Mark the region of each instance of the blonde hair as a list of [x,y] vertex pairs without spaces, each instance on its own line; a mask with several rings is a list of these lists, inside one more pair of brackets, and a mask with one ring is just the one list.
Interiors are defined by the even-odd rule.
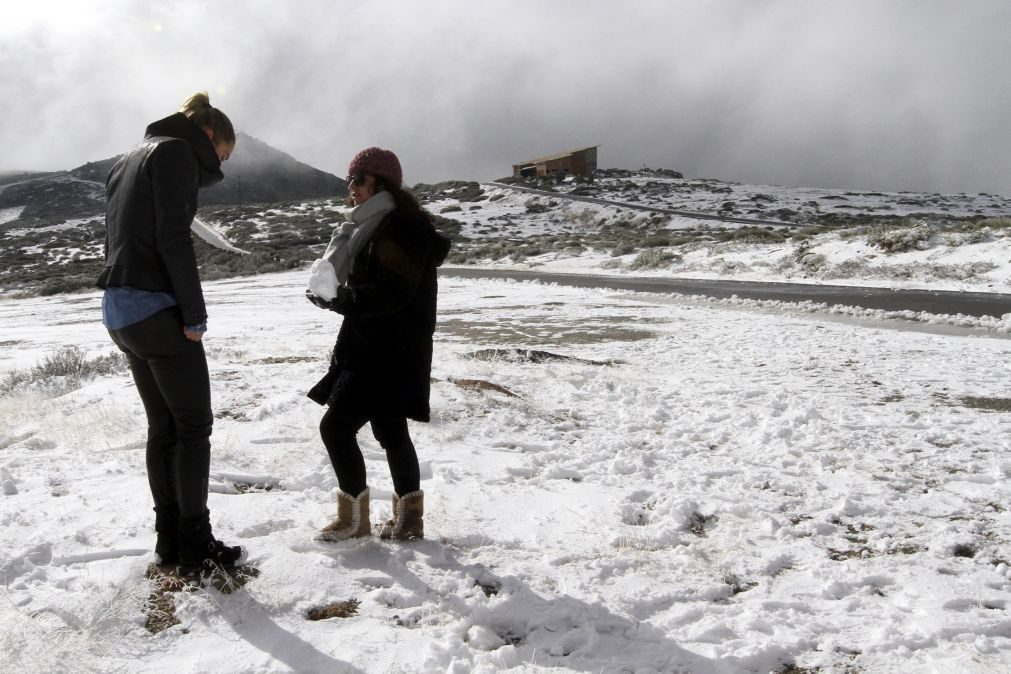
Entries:
[[186,99],[178,111],[184,114],[188,119],[201,128],[209,130],[213,133],[213,140],[214,144],[223,143],[234,145],[236,141],[234,129],[231,122],[224,112],[210,105],[209,96],[206,92],[197,92]]

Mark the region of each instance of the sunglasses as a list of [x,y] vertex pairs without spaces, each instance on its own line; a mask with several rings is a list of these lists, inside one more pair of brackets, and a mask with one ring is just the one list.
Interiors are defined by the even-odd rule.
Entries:
[[351,175],[347,177],[346,182],[350,185],[363,185],[365,181],[365,175]]

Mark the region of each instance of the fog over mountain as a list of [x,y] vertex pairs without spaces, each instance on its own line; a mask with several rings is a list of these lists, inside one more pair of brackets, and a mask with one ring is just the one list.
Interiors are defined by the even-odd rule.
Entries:
[[[239,131],[237,141],[245,151],[224,165],[226,180],[200,192],[200,206],[256,204],[337,197],[347,195],[347,187],[342,179],[309,166],[278,150]],[[49,225],[63,218],[78,218],[104,213],[105,205],[104,185],[107,174],[119,156],[89,162],[73,169],[49,174],[0,176],[0,209],[19,209],[17,217],[26,224]]]
[[550,3],[408,3],[379,0],[367,3],[168,0],[153,6],[115,0],[97,4],[44,0],[6,9],[0,31],[0,96],[11,102],[0,130],[0,169],[52,170],[118,154],[136,142],[146,124],[174,110],[189,93],[204,88],[241,129],[313,166],[342,177],[351,156],[366,145],[388,146],[400,155],[409,184],[457,178],[487,180],[508,175],[512,163],[559,151],[600,144],[600,166],[670,168],[691,175],[749,183],[860,189],[1011,194],[1011,136],[1005,132],[1011,81],[1004,75],[1011,51],[1004,34],[1011,21],[1011,4],[1001,0],[976,0],[971,3],[913,0],[801,3],[788,0],[695,2],[644,0],[622,5],[601,0],[562,0]]
[[202,205],[261,203],[334,197],[348,194],[345,181],[332,174],[309,166],[259,140],[239,131],[236,144],[243,149],[223,165],[225,180],[211,188],[203,191],[200,196]]

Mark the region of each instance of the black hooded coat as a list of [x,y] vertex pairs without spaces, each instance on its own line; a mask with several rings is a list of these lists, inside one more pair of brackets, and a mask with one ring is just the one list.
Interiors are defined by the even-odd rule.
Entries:
[[96,282],[99,288],[126,286],[141,290],[173,294],[181,311],[184,325],[193,326],[205,322],[207,317],[193,246],[190,228],[197,209],[198,188],[214,185],[223,178],[219,159],[212,143],[203,130],[180,112],[148,125],[143,141],[117,161],[108,175],[106,185],[107,200],[105,249],[106,263]]
[[344,316],[333,352],[328,373],[309,391],[308,396],[317,403],[340,407],[369,418],[407,418],[427,422],[430,418],[429,400],[432,356],[437,304],[437,270],[448,254],[451,241],[436,232],[430,221],[422,213],[398,209],[389,214],[376,231],[372,239],[353,260],[347,285],[341,288],[331,307]]

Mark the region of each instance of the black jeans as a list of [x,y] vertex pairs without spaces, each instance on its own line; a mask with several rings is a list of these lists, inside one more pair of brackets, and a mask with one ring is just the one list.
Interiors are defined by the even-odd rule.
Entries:
[[146,412],[148,423],[146,459],[149,482],[156,508],[168,512],[177,511],[180,518],[203,518],[206,511],[210,457],[210,437],[213,423],[208,369],[202,343],[190,341],[183,336],[181,315],[177,307],[170,307],[125,328],[109,331],[113,340],[126,356]]
[[331,406],[320,421],[320,432],[342,491],[356,497],[367,486],[365,462],[356,438],[358,432],[368,421],[376,439],[385,450],[394,488],[398,495],[403,495],[420,489],[420,471],[416,451],[408,431],[407,420],[403,417],[388,419],[370,418]]

